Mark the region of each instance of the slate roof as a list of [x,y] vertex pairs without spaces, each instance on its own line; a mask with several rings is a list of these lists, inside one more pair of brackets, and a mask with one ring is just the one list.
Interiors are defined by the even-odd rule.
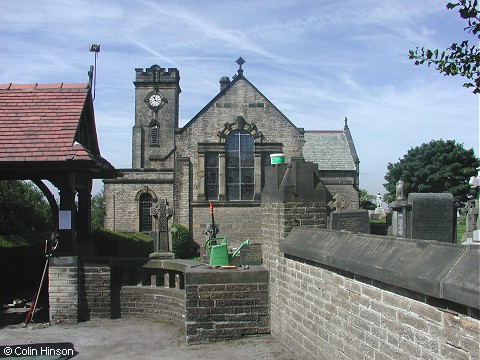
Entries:
[[30,163],[53,163],[73,161],[87,161],[96,167],[106,170],[115,170],[111,164],[100,156],[96,132],[92,101],[88,84],[65,84],[0,84],[0,167],[26,165]]
[[304,138],[305,142],[303,152],[304,159],[318,164],[318,170],[329,170],[356,171],[358,159],[355,149],[353,145],[353,140],[349,145],[349,136],[348,127],[344,130],[334,131],[327,131],[309,130],[305,131]]

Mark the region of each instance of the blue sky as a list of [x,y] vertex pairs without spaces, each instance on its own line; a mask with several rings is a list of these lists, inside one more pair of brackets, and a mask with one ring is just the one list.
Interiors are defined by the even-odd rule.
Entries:
[[95,113],[101,154],[117,168],[131,168],[131,135],[134,122],[134,68],[147,68],[154,64],[178,68],[181,76],[180,125],[184,125],[219,92],[219,77],[235,75],[238,66],[234,61],[241,55],[245,60],[244,75],[295,124],[308,130],[341,130],[346,116],[360,159],[360,187],[373,194],[386,192],[383,186],[388,162],[396,162],[411,148],[434,139],[453,139],[479,154],[479,96],[462,87],[463,79],[442,76],[432,68],[415,66],[408,58],[408,50],[420,46],[445,49],[453,42],[468,38],[475,44],[475,38],[463,30],[466,25],[455,10],[446,10],[446,0],[345,0],[331,1],[317,0],[169,1],[100,1],[4,1],[0,7],[0,83],[87,83],[87,70],[94,61],[94,54],[88,51],[90,42],[102,45],[97,62]]

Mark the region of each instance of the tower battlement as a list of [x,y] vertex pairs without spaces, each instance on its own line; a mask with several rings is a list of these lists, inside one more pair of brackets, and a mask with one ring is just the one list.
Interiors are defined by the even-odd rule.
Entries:
[[161,67],[158,65],[153,65],[149,68],[144,69],[142,68],[136,68],[136,79],[134,83],[137,85],[141,83],[146,84],[171,82],[172,83],[178,83],[180,79],[179,72],[177,68],[170,68],[166,69]]

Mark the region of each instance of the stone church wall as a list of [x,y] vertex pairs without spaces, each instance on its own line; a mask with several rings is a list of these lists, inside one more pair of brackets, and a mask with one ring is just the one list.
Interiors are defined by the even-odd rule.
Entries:
[[166,198],[169,202],[173,201],[173,171],[165,172],[134,172],[123,171],[124,176],[130,180],[124,183],[122,179],[116,180],[104,180],[105,192],[105,227],[115,231],[133,233],[139,231],[139,219],[138,196],[143,192],[149,192],[153,198]]
[[[214,211],[215,223],[219,230],[217,237],[227,237],[229,246],[237,246],[247,239],[253,242],[261,242],[261,210],[260,203],[256,202],[254,203],[241,205],[221,204],[214,204]],[[211,217],[208,204],[204,204],[193,207],[193,239],[202,246],[206,239],[204,233],[208,225],[211,224]]]

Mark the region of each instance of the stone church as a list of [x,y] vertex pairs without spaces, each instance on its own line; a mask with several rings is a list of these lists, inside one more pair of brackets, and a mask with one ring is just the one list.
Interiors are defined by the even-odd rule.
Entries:
[[270,154],[284,153],[287,164],[293,158],[301,158],[318,164],[318,174],[327,191],[327,202],[337,193],[345,197],[349,210],[358,208],[359,161],[346,119],[343,130],[333,131],[306,131],[293,123],[244,76],[242,67],[243,59],[238,58],[239,69],[232,79],[226,76],[221,77],[219,93],[184,126],[179,128],[180,73],[176,68],[162,68],[156,64],[147,69],[137,68],[135,80],[135,119],[132,138],[132,169],[120,169],[124,177],[104,180],[105,208],[105,226],[110,229],[123,232],[149,232],[156,229],[156,220],[150,209],[161,199],[167,201],[174,214],[171,222],[183,224],[189,228],[195,241],[202,243],[205,239],[204,233],[211,220],[209,201],[213,204],[216,225],[219,229],[218,237],[228,237],[230,243],[238,243],[246,239],[257,241],[261,239],[261,194],[264,181],[264,168],[270,165]]

